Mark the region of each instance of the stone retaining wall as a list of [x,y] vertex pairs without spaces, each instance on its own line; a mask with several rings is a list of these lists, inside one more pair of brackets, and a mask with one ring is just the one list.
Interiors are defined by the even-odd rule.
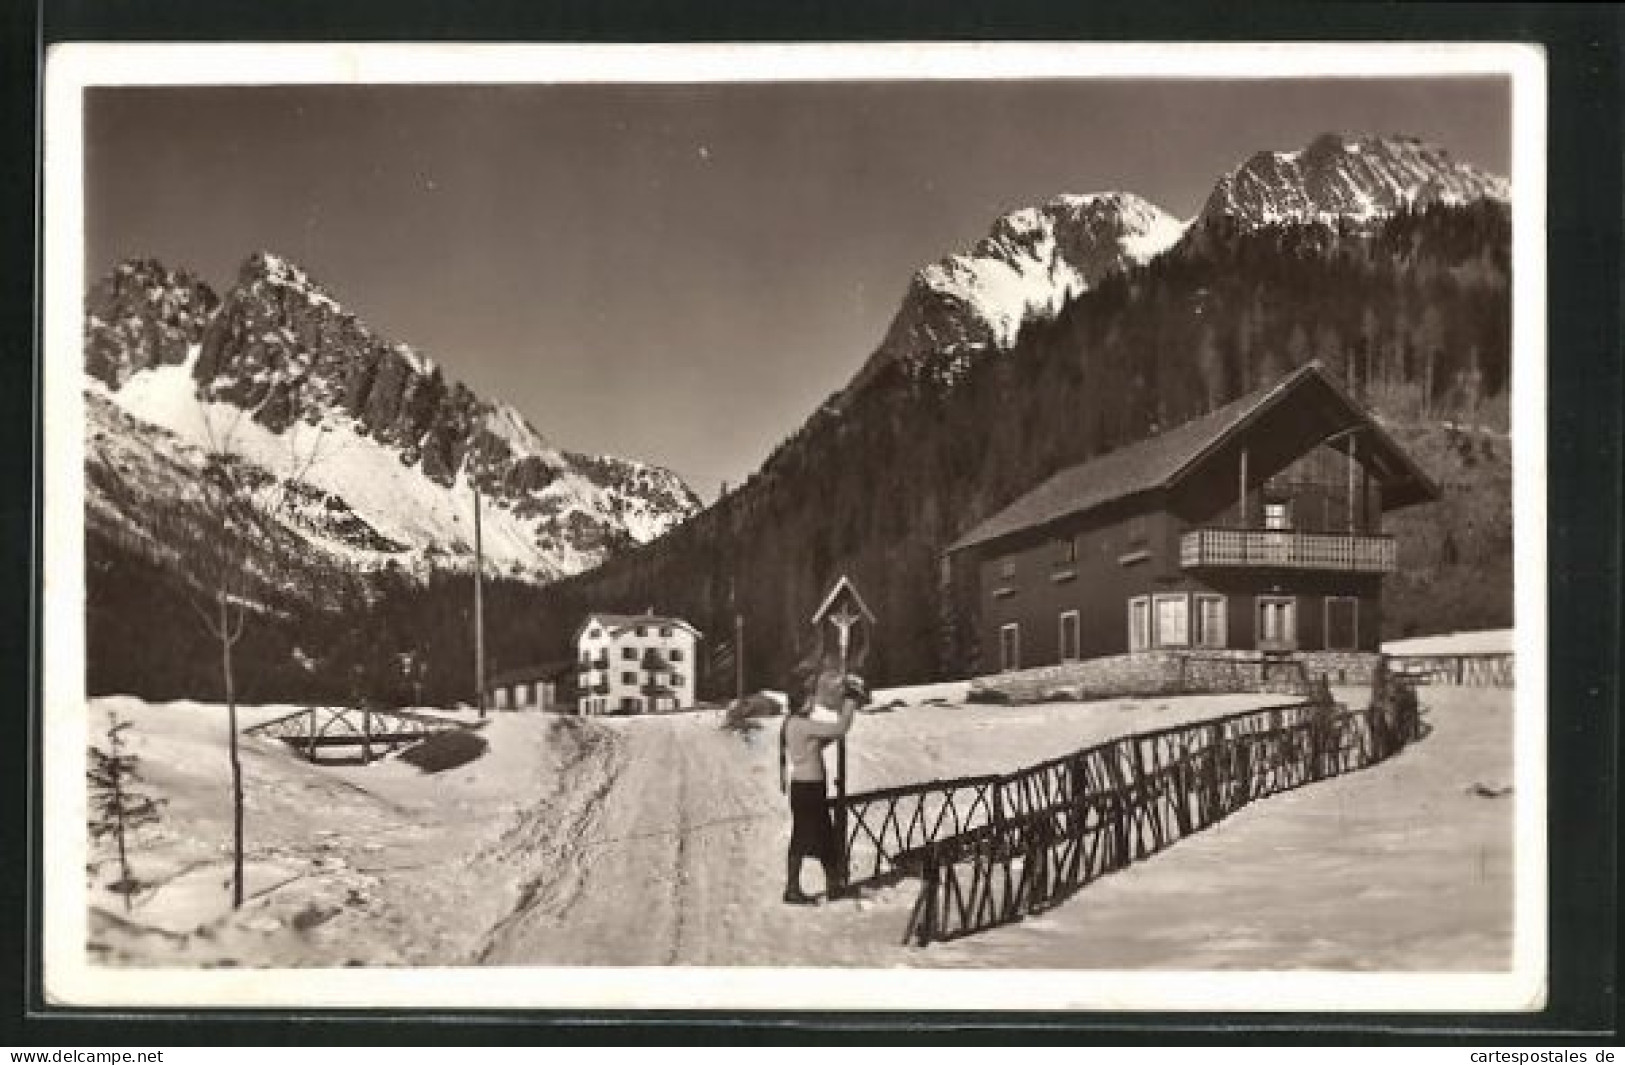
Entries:
[[1156,650],[1025,669],[980,677],[971,680],[971,699],[994,692],[1013,702],[1034,702],[1055,699],[1087,700],[1130,697],[1247,692],[1262,692],[1303,695],[1311,679],[1324,676],[1332,685],[1369,685],[1378,655],[1346,652],[1308,652],[1287,656],[1268,656],[1256,651],[1209,650],[1195,651]]

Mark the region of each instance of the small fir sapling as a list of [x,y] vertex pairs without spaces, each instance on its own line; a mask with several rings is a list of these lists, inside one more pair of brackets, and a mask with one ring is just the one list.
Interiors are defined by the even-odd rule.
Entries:
[[97,842],[111,835],[116,844],[120,876],[110,887],[122,896],[127,910],[131,905],[131,897],[140,885],[131,870],[128,854],[128,837],[141,827],[158,821],[163,800],[155,799],[141,790],[137,773],[138,757],[125,751],[123,735],[131,723],[114,717],[107,731],[107,750],[90,747],[86,778],[89,786],[89,831],[91,839]]

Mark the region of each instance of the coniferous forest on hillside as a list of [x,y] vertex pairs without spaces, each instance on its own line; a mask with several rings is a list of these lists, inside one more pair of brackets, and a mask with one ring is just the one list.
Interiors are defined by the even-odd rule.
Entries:
[[[1180,423],[1317,359],[1380,417],[1445,491],[1442,501],[1394,513],[1387,524],[1400,540],[1400,571],[1385,584],[1385,637],[1512,623],[1511,445],[1508,430],[1510,351],[1510,217],[1504,204],[1481,203],[1400,213],[1370,233],[1309,225],[1239,232],[1218,223],[1200,228],[1147,266],[1109,277],[1068,304],[1054,320],[1028,326],[1009,352],[987,352],[954,376],[889,365],[854,392],[835,397],[778,447],[751,479],[663,538],[546,588],[500,578],[486,581],[487,648],[490,672],[571,657],[570,638],[588,610],[657,611],[687,617],[714,643],[731,637],[736,613],[745,619],[744,672],[749,687],[778,687],[810,634],[809,616],[836,575],[849,573],[879,617],[869,669],[874,682],[898,683],[974,673],[980,659],[965,618],[964,580],[941,562],[945,544],[1055,471]],[[245,699],[340,698],[359,685],[386,699],[467,700],[474,689],[471,576],[443,570],[423,579],[394,570],[335,581],[323,607],[279,602],[253,624],[238,651]],[[158,564],[93,529],[87,546],[91,691],[209,698],[218,686],[216,652],[193,619],[178,580]],[[428,662],[421,692],[411,693],[396,656],[410,650]],[[732,669],[700,675],[702,693],[732,692]]]

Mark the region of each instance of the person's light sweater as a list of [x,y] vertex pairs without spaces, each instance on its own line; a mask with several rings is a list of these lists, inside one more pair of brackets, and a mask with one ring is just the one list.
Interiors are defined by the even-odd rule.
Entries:
[[853,699],[844,699],[834,722],[814,720],[810,715],[791,715],[784,724],[784,736],[786,756],[789,763],[791,781],[825,781],[825,768],[822,752],[824,747],[844,735],[851,728],[857,704]]

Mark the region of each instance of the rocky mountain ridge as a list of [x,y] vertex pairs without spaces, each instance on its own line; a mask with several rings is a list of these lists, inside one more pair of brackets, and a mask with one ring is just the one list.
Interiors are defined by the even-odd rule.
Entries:
[[1181,242],[1190,231],[1227,224],[1241,229],[1304,224],[1371,226],[1401,210],[1440,204],[1457,206],[1485,198],[1505,203],[1511,195],[1507,180],[1455,159],[1444,149],[1413,137],[1324,133],[1298,151],[1260,151],[1218,180],[1200,212],[1187,223],[1129,191],[1057,196],[1042,204],[1012,211],[995,219],[988,234],[966,253],[950,255],[917,271],[881,343],[842,395],[843,402],[893,362],[910,378],[951,387],[983,355],[1009,350],[1024,328],[1052,320],[1061,308],[1107,276],[1143,265]]
[[1351,136],[1329,133],[1321,135],[1300,151],[1260,151],[1217,182],[1198,219],[1204,225],[1226,218],[1246,228],[1291,223],[1371,223],[1406,208],[1420,208],[1435,203],[1457,206],[1483,198],[1507,203],[1511,189],[1506,179],[1454,159],[1444,148],[1408,136]]
[[233,446],[272,473],[281,473],[298,436],[327,452],[310,466],[311,489],[348,517],[317,538],[329,549],[356,562],[465,563],[472,557],[471,487],[482,491],[487,557],[508,573],[546,581],[594,565],[618,550],[655,538],[699,509],[699,499],[674,473],[645,463],[575,453],[552,446],[513,406],[483,399],[412,347],[383,339],[295,265],[266,251],[250,256],[223,298],[190,273],[147,260],[123,263],[87,295],[85,347],[86,381],[135,420],[97,431],[130,432],[132,423],[160,427],[191,446],[219,445],[223,424],[232,426]]

